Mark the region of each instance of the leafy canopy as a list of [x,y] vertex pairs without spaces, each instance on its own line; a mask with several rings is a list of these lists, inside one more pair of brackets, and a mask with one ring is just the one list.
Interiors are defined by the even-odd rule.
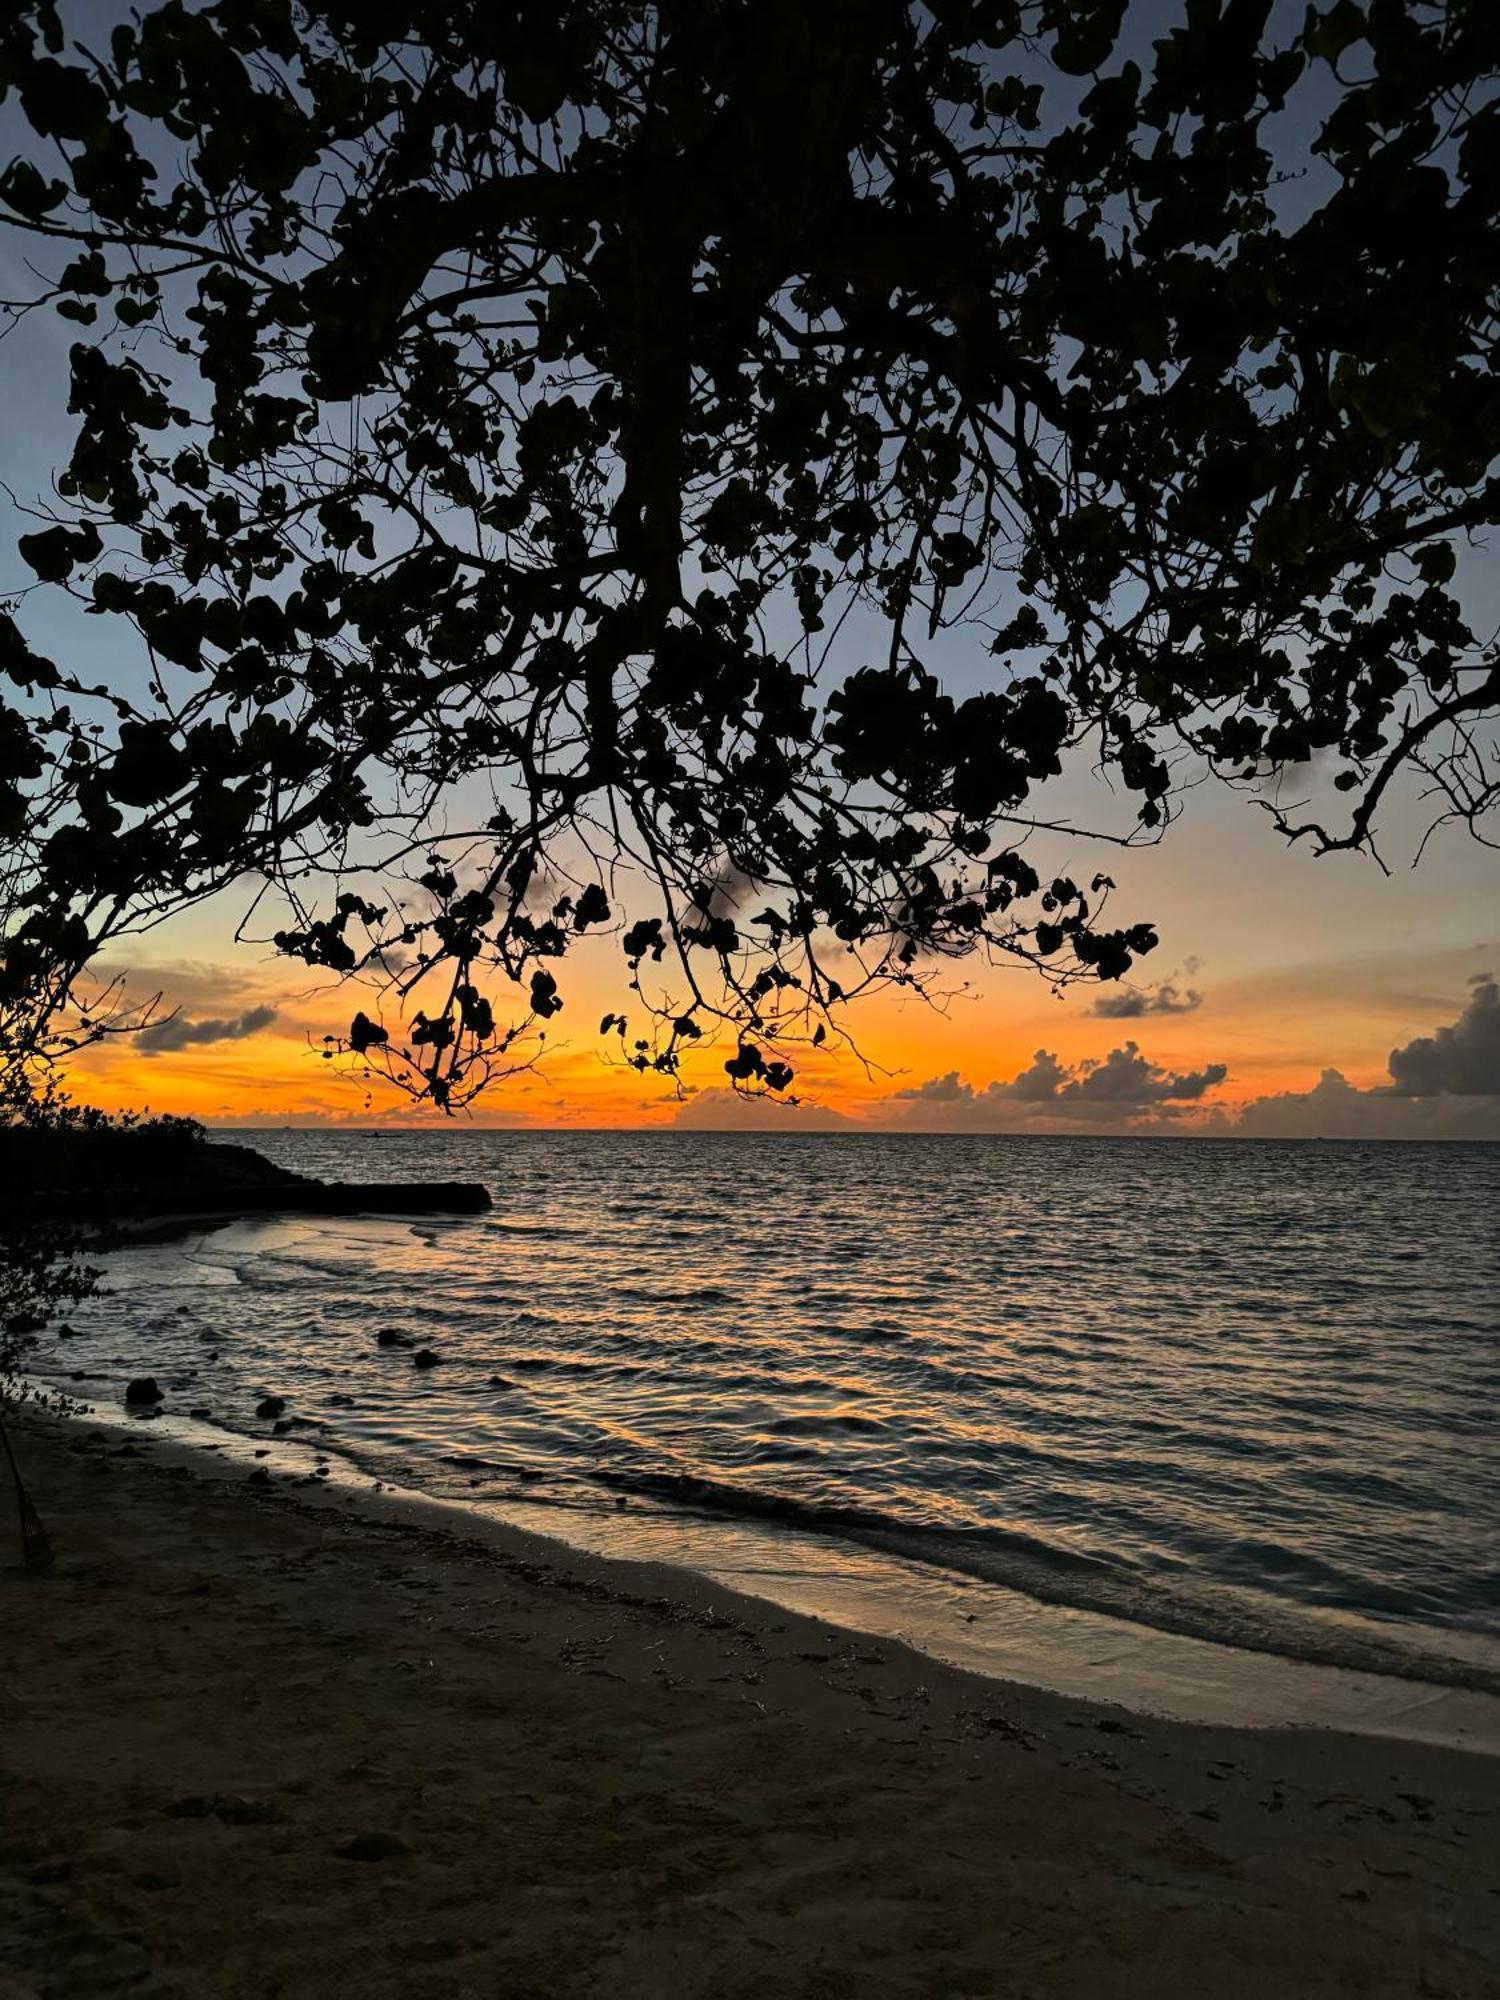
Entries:
[[[341,1045],[455,1106],[563,1005],[554,965],[581,933],[616,927],[646,1021],[608,1015],[626,1061],[666,1073],[716,1018],[736,1029],[735,1086],[787,1090],[796,1036],[836,1034],[854,992],[978,949],[1030,957],[1055,977],[1119,977],[1155,937],[1106,922],[1107,881],[1046,880],[1033,861],[1043,788],[1068,758],[1092,757],[1130,804],[1123,841],[1159,834],[1181,781],[1204,771],[1256,788],[1284,833],[1325,849],[1369,845],[1381,796],[1410,769],[1475,827],[1495,798],[1496,649],[1470,629],[1455,550],[1500,516],[1500,378],[1495,374],[1500,15],[1492,0],[1183,0],[523,0],[164,0],[91,43],[87,8],[13,0],[0,31],[0,78],[35,139],[0,175],[0,213],[44,281],[10,308],[71,321],[72,450],[49,515],[19,542],[31,573],[143,640],[151,678],[97,688],[34,653],[17,618],[0,621],[0,812],[27,874],[5,976],[65,980],[113,934],[243,878],[275,888],[279,948],[312,966],[385,975],[410,1032],[361,1012]],[[1329,826],[1278,802],[1318,759],[1350,816]]]

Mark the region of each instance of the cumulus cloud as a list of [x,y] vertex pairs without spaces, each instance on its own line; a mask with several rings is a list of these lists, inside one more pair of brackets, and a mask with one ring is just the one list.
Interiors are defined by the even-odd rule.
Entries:
[[1152,988],[1121,987],[1101,994],[1088,1011],[1095,1017],[1119,1020],[1140,1018],[1152,1015],[1178,1015],[1194,1011],[1202,1005],[1203,995],[1191,987],[1182,988],[1169,979]]
[[[1135,1041],[1127,1041],[1122,1047],[1111,1051],[1101,1063],[1084,1063],[1056,1084],[1053,1100],[1060,1104],[1085,1106],[1158,1105],[1198,1100],[1227,1077],[1227,1065],[1213,1062],[1200,1071],[1169,1073],[1141,1054]],[[1055,1067],[1055,1058],[1046,1059]],[[1038,1063],[1045,1052],[1038,1052]]]
[[188,1047],[245,1039],[261,1032],[276,1020],[278,1011],[275,1007],[263,1005],[250,1008],[232,1018],[195,1018],[185,1015],[177,1015],[144,1029],[136,1038],[136,1046],[143,1054],[150,1055],[179,1051]]
[[1219,1062],[1188,1072],[1172,1072],[1144,1055],[1132,1040],[1099,1059],[1066,1064],[1053,1052],[1041,1048],[1017,1075],[977,1088],[955,1070],[891,1093],[889,1119],[898,1125],[981,1130],[1056,1129],[1058,1122],[1084,1122],[1135,1129],[1174,1121],[1226,1079],[1227,1067]]
[[1021,1071],[1008,1083],[997,1080],[989,1085],[985,1095],[996,1099],[1009,1098],[1023,1102],[1043,1103],[1055,1100],[1067,1085],[1072,1074],[1052,1052],[1039,1048],[1035,1053],[1031,1065]]
[[1264,1096],[1245,1105],[1236,1119],[1224,1121],[1222,1129],[1257,1137],[1500,1139],[1500,988],[1492,975],[1476,979],[1469,1001],[1454,1022],[1390,1052],[1390,1083],[1364,1090],[1352,1084],[1336,1069],[1326,1069],[1312,1090]]
[[926,1080],[917,1086],[904,1087],[891,1094],[895,1099],[934,1103],[950,1103],[971,1099],[974,1094],[974,1087],[961,1079],[956,1069]]
[[1330,1066],[1310,1089],[1260,1096],[1241,1106],[1219,1107],[1212,1095],[1228,1074],[1223,1062],[1175,1072],[1152,1060],[1130,1039],[1100,1059],[1069,1064],[1044,1048],[1013,1076],[976,1087],[954,1069],[895,1091],[876,1109],[875,1123],[900,1129],[1014,1132],[1077,1130],[1132,1132],[1196,1131],[1224,1136],[1350,1139],[1500,1139],[1500,982],[1487,973],[1473,982],[1470,996],[1455,1020],[1390,1052],[1388,1081],[1364,1089]]
[[1264,1096],[1247,1104],[1236,1118],[1224,1120],[1217,1131],[1259,1138],[1394,1139],[1500,1139],[1500,1095],[1448,1096],[1401,1096],[1385,1088],[1359,1089],[1335,1069],[1326,1069],[1312,1090]]
[[1492,975],[1484,975],[1475,981],[1470,1000],[1456,1022],[1439,1028],[1433,1036],[1417,1038],[1390,1053],[1389,1068],[1395,1092],[1412,1097],[1453,1096],[1500,1096],[1500,988]]

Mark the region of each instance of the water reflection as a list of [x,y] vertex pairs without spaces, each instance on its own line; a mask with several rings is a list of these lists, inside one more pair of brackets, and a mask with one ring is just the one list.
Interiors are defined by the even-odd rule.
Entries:
[[[1500,1474],[1492,1448],[1500,1330],[1499,1149],[941,1138],[485,1133],[416,1134],[389,1149],[346,1134],[257,1134],[264,1151],[291,1167],[338,1176],[486,1178],[495,1214],[455,1223],[348,1220],[254,1223],[116,1260],[117,1298],[80,1316],[65,1361],[82,1371],[154,1372],[228,1425],[249,1426],[255,1399],[273,1389],[338,1445],[453,1493],[515,1488],[566,1516],[629,1503],[825,1528],[831,1566],[857,1544],[1128,1617],[1295,1652],[1473,1651],[1496,1631]],[[376,1347],[379,1327],[405,1328],[442,1361],[419,1375],[407,1350]]]

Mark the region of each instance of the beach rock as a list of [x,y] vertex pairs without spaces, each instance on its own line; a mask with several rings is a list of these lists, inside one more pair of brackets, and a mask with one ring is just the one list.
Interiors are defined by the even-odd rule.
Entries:
[[431,1350],[424,1348],[419,1350],[413,1355],[412,1364],[417,1369],[428,1369],[440,1364],[441,1357]]
[[247,1483],[255,1484],[259,1486],[270,1486],[272,1482],[271,1475],[265,1467],[256,1467],[247,1476]]
[[409,1348],[413,1344],[411,1336],[396,1328],[383,1328],[377,1332],[377,1342],[379,1346],[389,1348]]
[[265,1397],[257,1406],[255,1413],[257,1418],[263,1420],[272,1420],[282,1416],[286,1408],[286,1400],[278,1396]]
[[210,1408],[199,1406],[190,1409],[188,1413],[191,1418],[199,1420],[207,1420],[211,1418],[212,1412]]
[[126,1387],[124,1400],[127,1405],[150,1405],[160,1403],[164,1398],[155,1378],[150,1377],[132,1379]]
[[356,1407],[356,1399],[352,1396],[342,1393],[335,1393],[328,1398],[331,1407],[350,1408]]
[[372,1830],[360,1832],[347,1842],[334,1850],[338,1857],[353,1861],[372,1862],[408,1855],[411,1850],[400,1838],[385,1832]]

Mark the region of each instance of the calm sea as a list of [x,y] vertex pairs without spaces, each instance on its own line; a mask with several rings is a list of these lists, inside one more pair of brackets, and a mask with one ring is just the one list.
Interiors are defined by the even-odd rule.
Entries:
[[[482,1179],[494,1213],[471,1221],[265,1220],[115,1257],[110,1297],[72,1315],[78,1335],[57,1353],[102,1408],[132,1373],[156,1373],[174,1410],[207,1407],[216,1426],[264,1434],[255,1403],[274,1392],[320,1447],[380,1476],[473,1504],[516,1504],[566,1538],[674,1517],[711,1550],[715,1533],[786,1534],[829,1571],[883,1559],[1170,1633],[1422,1681],[1500,1692],[1500,1147],[901,1136],[528,1134],[459,1129],[396,1135],[258,1132],[252,1142],[283,1165],[339,1179]],[[441,1357],[425,1372],[379,1330],[397,1330]]]

